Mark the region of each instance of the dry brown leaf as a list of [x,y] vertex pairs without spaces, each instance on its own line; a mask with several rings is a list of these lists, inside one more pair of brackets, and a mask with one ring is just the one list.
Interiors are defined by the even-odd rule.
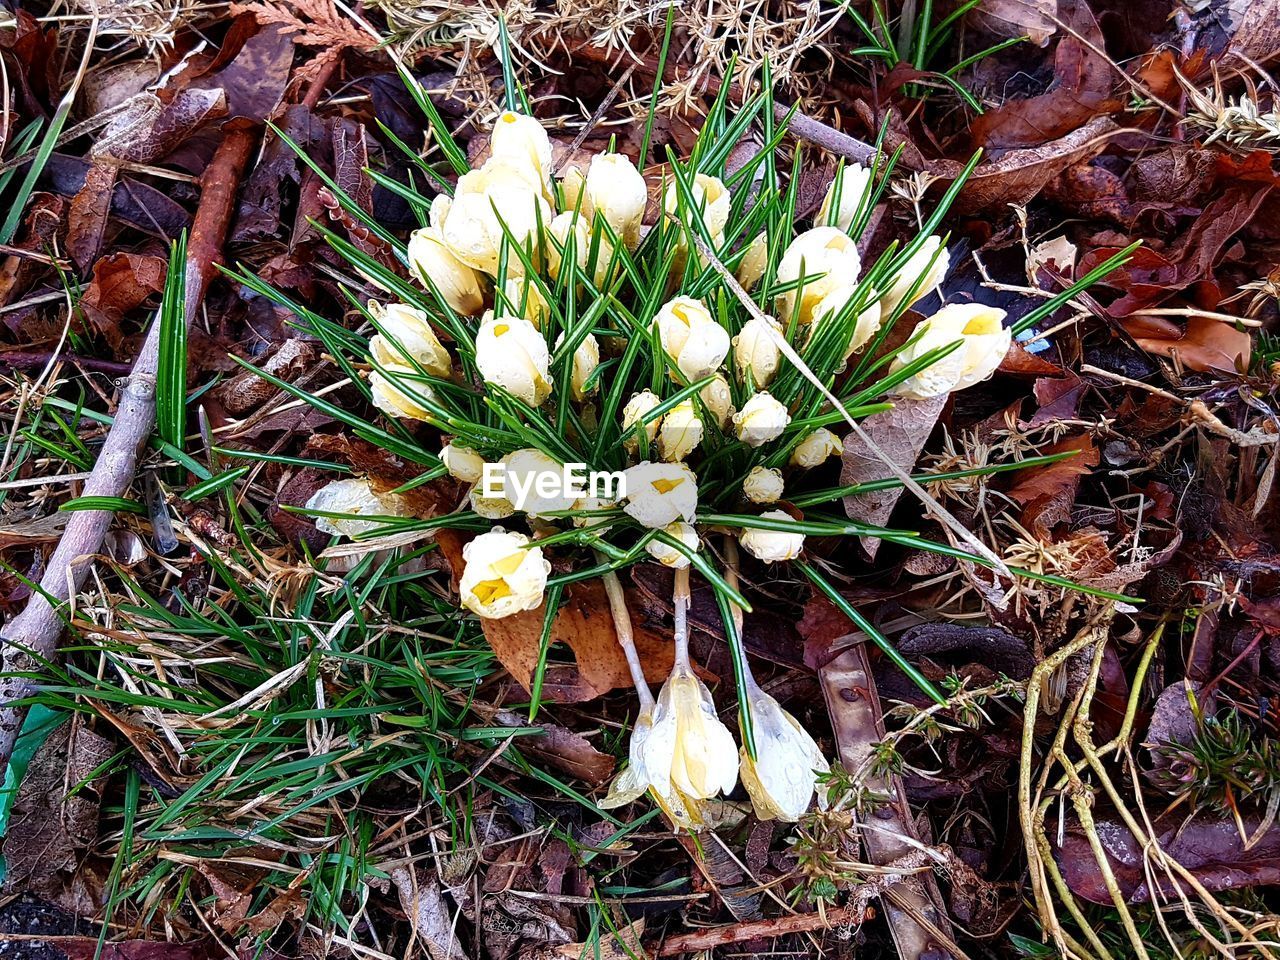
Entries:
[[[619,645],[604,586],[600,579],[575,582],[566,589],[551,631],[551,644],[566,644],[573,652],[577,664],[548,663],[541,692],[544,699],[555,702],[580,702],[596,698],[614,689],[633,686],[626,660]],[[501,663],[525,690],[530,689],[539,659],[545,606],[540,607],[498,620],[486,619],[481,621],[485,636]],[[673,649],[670,639],[651,630],[633,618],[633,631],[636,648],[648,680],[659,683],[669,674],[673,664]],[[457,531],[439,530],[435,537],[454,574],[455,584],[465,565],[462,558],[463,539]]]
[[[893,409],[874,415],[860,422],[864,432],[901,469],[910,474],[947,402],[947,395],[922,400],[895,398]],[[846,485],[884,479],[892,473],[879,456],[866,446],[858,434],[851,432],[845,437],[840,483]],[[843,502],[846,515],[855,520],[874,526],[885,526],[902,492],[902,487],[897,487],[846,497]],[[862,540],[863,547],[872,558],[876,555],[881,540],[869,537]]]
[[129,253],[115,253],[102,258],[96,262],[91,280],[81,300],[81,306],[92,323],[113,348],[117,348],[123,340],[120,324],[126,314],[140,306],[163,289],[167,265],[163,258]]
[[1056,20],[1058,8],[1058,0],[984,0],[969,16],[974,22],[1000,37],[1026,37],[1037,46],[1044,47],[1057,29]]
[[1252,346],[1252,338],[1248,332],[1239,330],[1225,322],[1211,318],[1193,317],[1188,320],[1184,331],[1164,318],[1132,317],[1124,320],[1124,325],[1142,349],[1172,359],[1176,356],[1183,366],[1201,372],[1234,372],[1248,367]]
[[437,879],[402,866],[391,869],[390,876],[396,887],[402,909],[409,918],[419,942],[431,960],[465,960],[466,956],[459,941],[453,920],[453,913],[445,901]]

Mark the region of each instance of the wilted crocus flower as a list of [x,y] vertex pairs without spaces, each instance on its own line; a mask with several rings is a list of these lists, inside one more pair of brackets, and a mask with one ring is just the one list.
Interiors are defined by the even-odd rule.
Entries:
[[383,496],[375,493],[367,480],[347,478],[330,482],[313,494],[304,506],[309,511],[348,515],[341,517],[315,517],[316,529],[324,533],[352,537],[372,531],[383,525],[379,521],[362,517],[400,517],[408,515],[404,501],[399,496]]
[[758,818],[796,822],[804,815],[813,799],[818,775],[829,772],[829,765],[814,740],[773,697],[761,690],[748,670],[746,677],[746,694],[757,757],[752,760],[744,746],[741,751],[740,775]]

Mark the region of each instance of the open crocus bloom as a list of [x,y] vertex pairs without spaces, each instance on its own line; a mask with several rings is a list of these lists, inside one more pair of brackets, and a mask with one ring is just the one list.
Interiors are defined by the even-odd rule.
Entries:
[[682,462],[660,463],[645,461],[625,471],[627,502],[623,510],[642,525],[652,529],[663,528],[678,520],[692,523],[697,508],[698,496],[697,478],[691,469]]
[[463,605],[480,616],[489,619],[500,619],[525,610],[535,609],[541,605],[550,567],[539,547],[530,545],[529,537],[496,528],[471,540],[463,549],[465,568],[459,583],[459,591]]
[[747,695],[757,756],[753,761],[744,747],[741,751],[741,776],[758,818],[796,822],[806,812],[814,796],[818,773],[827,773],[830,768],[814,740],[774,698],[761,690],[751,678]]
[[895,371],[937,349],[960,341],[961,345],[899,385],[894,392],[913,399],[925,399],[967,388],[988,378],[994,373],[1010,347],[1012,332],[1003,326],[1005,311],[979,303],[947,305],[920,324],[913,335],[915,342],[899,353],[890,370]]

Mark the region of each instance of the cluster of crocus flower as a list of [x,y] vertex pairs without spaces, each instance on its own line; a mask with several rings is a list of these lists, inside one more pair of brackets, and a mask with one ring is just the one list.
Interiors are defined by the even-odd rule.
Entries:
[[[829,428],[794,425],[783,376],[801,351],[830,340],[841,365],[866,348],[883,328],[938,287],[950,263],[942,237],[926,236],[892,269],[861,283],[862,259],[852,232],[873,193],[872,172],[856,164],[842,168],[811,225],[772,257],[765,231],[739,244],[730,229],[735,203],[726,182],[700,171],[661,191],[661,218],[676,225],[677,239],[666,260],[665,288],[646,293],[624,327],[606,321],[629,258],[645,243],[649,185],[628,157],[608,151],[556,174],[549,135],[533,118],[506,111],[494,123],[487,160],[430,203],[427,225],[413,232],[406,247],[407,267],[440,314],[404,303],[370,303],[369,391],[373,404],[389,417],[432,424],[446,434],[438,459],[451,477],[468,486],[469,514],[496,524],[466,545],[458,586],[461,606],[488,620],[542,608],[551,567],[540,541],[588,543],[568,537],[638,536],[648,557],[675,570],[675,666],[656,698],[633,669],[640,707],[630,743],[630,764],[616,780],[604,805],[618,806],[648,791],[678,825],[697,826],[707,801],[734,788],[740,775],[759,816],[798,820],[812,803],[825,761],[812,737],[742,668],[743,699],[756,747],[740,755],[689,659],[687,621],[690,568],[710,531],[699,526],[699,500],[705,473],[735,457],[752,465],[733,479],[736,501],[760,520],[733,533],[730,545],[769,565],[794,560],[805,550],[805,529],[786,500],[787,484],[842,453],[842,438]],[[520,416],[548,416],[562,432],[571,421],[578,436],[602,430],[601,412],[608,409],[623,485],[617,495],[542,486],[537,479],[562,474],[571,443],[505,448],[462,437],[448,398],[461,391],[519,403]],[[1001,310],[971,304],[945,307],[923,321],[888,370],[906,372],[893,391],[906,399],[939,396],[989,378],[1010,345]],[[308,502],[325,532],[359,537],[377,529],[377,517],[405,516],[401,498],[375,494],[363,480],[339,480]],[[728,318],[735,306],[702,282],[682,291],[681,278],[703,263],[705,242],[735,263],[735,279],[749,292],[767,278],[768,289],[741,323]],[[651,345],[651,375],[632,382],[615,407],[601,403],[602,364],[616,363],[636,337]],[[588,312],[602,319],[571,329],[560,317]],[[635,652],[615,606],[619,638],[634,666]],[[447,319],[468,332],[446,348]],[[491,473],[503,479],[497,492],[485,482]],[[468,339],[466,363],[454,356]]]

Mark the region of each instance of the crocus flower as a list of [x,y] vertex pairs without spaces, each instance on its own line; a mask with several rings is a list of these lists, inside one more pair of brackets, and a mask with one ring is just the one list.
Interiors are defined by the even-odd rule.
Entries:
[[[848,232],[863,200],[871,190],[871,172],[860,164],[852,163],[844,166],[829,188],[815,218],[815,224],[833,226],[844,232]],[[839,192],[838,206],[833,217],[832,208],[838,186]]]
[[855,242],[845,233],[834,227],[819,226],[801,234],[788,246],[778,267],[776,285],[797,284],[803,277],[803,286],[791,289],[779,295],[777,304],[780,317],[788,323],[793,319],[804,326],[816,319],[816,307],[832,290],[856,283],[860,269],[860,259]]
[[543,556],[541,548],[531,545],[528,536],[496,528],[473,539],[463,549],[464,569],[459,585],[461,600],[464,606],[486,619],[499,619],[540,606],[551,566]]
[[[662,564],[677,569],[688,566],[691,561],[685,553],[658,539],[653,539],[646,546],[647,552]],[[691,552],[697,552],[701,543],[694,525],[681,521],[676,521],[663,528],[664,533],[681,542]]]
[[486,382],[500,386],[535,408],[545,401],[553,388],[549,372],[550,355],[545,339],[533,324],[521,318],[511,317],[495,318],[487,316],[476,336],[476,363],[482,377]]
[[753,761],[744,746],[741,751],[740,776],[751,800],[757,817],[762,820],[775,819],[795,823],[807,811],[814,796],[818,773],[828,773],[829,766],[813,738],[800,725],[773,697],[761,690],[748,671],[747,678],[747,698],[757,756]]
[[371,300],[367,308],[382,330],[370,340],[370,352],[381,365],[411,366],[415,362],[433,376],[448,379],[452,369],[451,357],[434,332],[424,311],[410,305],[399,303],[383,305]]
[[752,316],[743,326],[737,337],[733,338],[734,354],[734,363],[740,381],[746,384],[748,373],[756,387],[766,387],[777,372],[781,359],[781,353],[777,341],[777,335],[781,333],[781,326],[773,318],[762,316]]
[[684,377],[691,381],[703,378],[716,371],[723,362],[730,348],[730,335],[712,316],[704,304],[698,299],[680,296],[666,303],[653,318],[653,325],[657,327],[663,351],[673,360]]
[[593,157],[588,168],[585,184],[587,197],[595,214],[603,219],[628,248],[634,250],[639,243],[640,227],[648,199],[647,187],[643,177],[628,157],[614,153],[602,153]]
[[792,451],[790,461],[792,465],[804,468],[814,468],[830,457],[840,455],[843,450],[842,440],[829,429],[819,428],[806,436]]
[[623,510],[643,526],[653,529],[666,527],[677,520],[693,522],[698,502],[697,476],[683,463],[657,463],[645,461],[625,471],[627,503]]
[[939,285],[945,277],[950,265],[949,253],[938,236],[930,236],[908,260],[895,276],[880,301],[881,317],[887,321],[903,303],[909,307],[926,296]]
[[[746,551],[761,560],[769,563],[791,560],[799,556],[803,548],[804,535],[783,530],[759,528],[745,528],[739,536],[739,541]],[[782,510],[776,509],[762,513],[760,518],[795,523],[794,517]]]
[[461,315],[470,316],[480,312],[484,301],[483,282],[481,274],[454,256],[445,244],[439,227],[429,226],[413,231],[409,236],[407,255],[410,269],[417,280],[429,289],[434,288],[451,309]]
[[702,421],[696,414],[693,401],[689,399],[676,405],[662,418],[658,434],[658,447],[660,459],[667,461],[680,461],[686,459],[703,440],[704,428]]
[[751,396],[740,411],[733,416],[737,438],[749,446],[758,447],[781,436],[790,421],[790,417],[786,407],[766,391],[759,391]]
[[450,475],[461,482],[473,484],[481,481],[485,461],[477,452],[470,448],[450,441],[441,448],[440,458]]
[[314,493],[306,503],[305,510],[348,515],[343,517],[316,517],[315,524],[317,530],[328,534],[352,537],[372,531],[383,525],[378,521],[361,517],[399,517],[409,515],[401,497],[375,494],[367,480],[350,478],[332,481]]
[[749,472],[743,484],[743,493],[749,501],[759,504],[765,504],[777,502],[782,496],[784,488],[784,479],[780,470],[758,466],[753,466]]
[[899,385],[895,390],[898,395],[916,399],[934,397],[969,387],[990,377],[1003,359],[1011,345],[1011,331],[1003,326],[1004,310],[976,303],[947,305],[920,324],[913,335],[915,342],[897,354],[890,372],[897,370],[932,351],[957,342],[961,345]]

